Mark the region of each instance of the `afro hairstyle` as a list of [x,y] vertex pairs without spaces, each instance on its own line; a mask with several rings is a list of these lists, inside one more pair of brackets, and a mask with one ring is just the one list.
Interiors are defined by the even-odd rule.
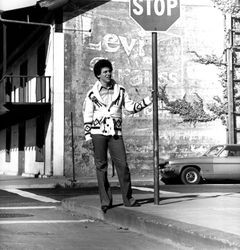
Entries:
[[112,71],[113,69],[112,64],[109,60],[105,59],[100,59],[94,66],[93,70],[94,72],[95,77],[98,78],[98,77],[101,73],[102,68],[106,67],[110,69]]

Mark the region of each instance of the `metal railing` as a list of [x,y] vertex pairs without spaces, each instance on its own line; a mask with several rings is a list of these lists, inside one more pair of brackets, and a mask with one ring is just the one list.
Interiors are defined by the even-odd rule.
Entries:
[[51,103],[51,76],[39,76],[33,75],[35,76],[28,75],[24,76],[18,75],[5,75],[0,81],[0,103]]

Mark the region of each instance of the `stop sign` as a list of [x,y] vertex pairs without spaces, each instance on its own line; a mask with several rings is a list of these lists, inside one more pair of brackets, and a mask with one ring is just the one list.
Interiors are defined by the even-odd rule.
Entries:
[[180,0],[130,0],[129,11],[131,16],[144,30],[149,31],[166,31],[180,16]]

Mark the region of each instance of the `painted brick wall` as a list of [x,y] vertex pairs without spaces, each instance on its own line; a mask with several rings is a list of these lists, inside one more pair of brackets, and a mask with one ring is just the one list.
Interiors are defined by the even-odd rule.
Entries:
[[[90,176],[95,175],[94,163],[92,153],[82,147],[84,138],[82,112],[82,105],[87,91],[96,81],[91,68],[99,58],[109,58],[114,64],[114,78],[126,87],[130,96],[135,100],[139,100],[150,93],[152,84],[151,65],[151,33],[143,31],[128,15],[128,1],[110,1],[88,9],[79,9],[76,4],[74,13],[66,9],[64,15],[65,21],[64,25],[65,41],[65,175],[72,175],[71,134],[71,125],[70,114],[73,114],[74,137],[75,143],[75,163],[77,176]],[[214,54],[220,57],[223,51],[223,17],[220,11],[214,8],[210,0],[197,1],[191,0],[181,0],[181,17],[169,30],[158,34],[158,64],[159,84],[167,84],[167,92],[171,100],[181,98],[185,95],[189,100],[193,100],[195,91],[203,98],[205,104],[212,102],[215,95],[222,96],[222,89],[218,79],[218,69],[212,65],[204,65],[194,62],[194,55],[189,51],[195,51],[202,56]],[[159,101],[159,128],[160,158],[168,158],[172,156],[184,157],[182,156],[201,154],[210,145],[217,143],[224,143],[226,139],[226,132],[220,121],[202,124],[197,124],[195,128],[188,124],[183,124],[181,118],[176,115],[172,115],[162,109]],[[125,113],[124,128],[124,134],[129,163],[132,173],[144,174],[152,171],[152,106],[133,116]]]

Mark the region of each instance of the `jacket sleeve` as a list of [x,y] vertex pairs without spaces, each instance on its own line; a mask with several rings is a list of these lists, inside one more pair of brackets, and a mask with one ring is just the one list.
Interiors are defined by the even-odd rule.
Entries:
[[140,101],[139,102],[135,102],[132,100],[130,98],[126,91],[124,91],[124,97],[123,104],[124,106],[127,111],[133,114],[139,112],[148,106],[152,103],[151,97],[146,97]]
[[83,104],[83,113],[84,129],[85,137],[86,141],[91,139],[91,130],[93,118],[94,105],[92,101],[89,97],[89,95],[87,95]]

